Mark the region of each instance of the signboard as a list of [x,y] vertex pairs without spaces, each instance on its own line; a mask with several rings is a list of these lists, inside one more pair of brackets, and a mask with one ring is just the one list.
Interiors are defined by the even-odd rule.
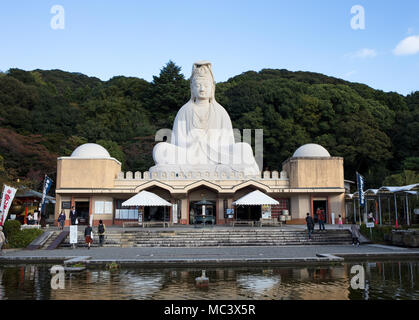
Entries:
[[202,215],[205,216],[206,214],[206,210],[205,212],[206,208],[205,210],[205,205],[202,205]]
[[369,222],[371,223],[367,223],[366,226],[368,228],[374,228],[374,222]]
[[63,201],[62,204],[62,209],[70,209],[71,207],[71,201]]
[[77,234],[78,232],[77,225],[71,225],[70,228],[70,244],[77,244]]
[[90,215],[89,225],[92,226],[93,226],[93,214]]
[[228,219],[233,219],[234,217],[234,209],[226,209],[226,215]]
[[262,205],[262,219],[271,219],[271,206],[269,205]]

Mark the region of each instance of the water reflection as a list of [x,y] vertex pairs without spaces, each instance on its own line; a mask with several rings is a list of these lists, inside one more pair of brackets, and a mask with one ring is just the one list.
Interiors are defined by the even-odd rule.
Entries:
[[[153,270],[128,268],[109,271],[104,269],[88,270],[76,273],[66,273],[64,290],[53,290],[50,286],[51,276],[49,272],[50,266],[43,265],[17,266],[0,266],[0,299],[34,299],[41,300],[48,299],[55,300],[76,299],[80,300],[97,299],[262,299],[317,299],[321,300],[403,299],[419,299],[419,287],[417,279],[419,271],[419,261],[409,262],[371,262],[349,263],[333,266],[322,266],[259,268],[226,268],[190,269],[157,269]],[[361,264],[364,268],[366,281],[364,289],[353,290],[349,284],[353,276],[350,272],[352,266]]]

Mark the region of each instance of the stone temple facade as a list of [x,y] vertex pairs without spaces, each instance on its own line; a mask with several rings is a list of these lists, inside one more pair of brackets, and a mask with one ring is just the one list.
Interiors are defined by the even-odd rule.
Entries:
[[[298,148],[292,156],[283,163],[281,171],[265,171],[259,176],[248,178],[241,173],[189,172],[184,173],[166,172],[121,172],[121,163],[109,155],[108,151],[99,145],[90,143],[79,146],[71,155],[57,158],[57,177],[55,222],[62,209],[67,215],[66,225],[70,222],[68,218],[71,206],[75,207],[80,224],[87,224],[93,215],[93,225],[97,225],[99,220],[103,220],[106,225],[119,225],[131,221],[167,221],[175,225],[180,224],[184,225],[193,224],[196,215],[201,213],[202,207],[199,202],[204,200],[206,204],[206,214],[214,217],[215,224],[221,225],[237,220],[259,220],[261,215],[261,207],[236,207],[231,203],[252,191],[259,190],[277,200],[280,204],[271,207],[271,216],[276,220],[283,210],[289,211],[288,224],[304,224],[307,212],[314,216],[318,208],[322,209],[326,216],[327,222],[331,224],[332,212],[337,220],[339,213],[345,219],[345,198],[343,158],[331,156],[325,148],[316,144],[307,144]],[[171,208],[151,207],[129,208],[122,207],[121,203],[143,190],[152,192],[172,203]],[[234,209],[233,216],[226,215],[230,210]]]

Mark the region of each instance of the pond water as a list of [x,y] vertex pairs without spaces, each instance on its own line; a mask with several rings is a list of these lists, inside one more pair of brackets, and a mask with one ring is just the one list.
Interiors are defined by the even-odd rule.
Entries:
[[[110,271],[106,269],[89,269],[79,272],[65,272],[65,289],[51,289],[50,265],[0,266],[0,300],[11,299],[59,300],[74,299],[78,300],[99,299],[209,299],[255,299],[259,300],[270,299],[286,299],[299,300],[304,299],[337,300],[400,299],[414,300],[419,299],[419,261],[401,261],[371,262],[361,261],[328,266],[268,267],[244,268],[205,268],[205,275],[208,279],[208,283],[200,283],[195,279],[202,276],[202,268],[151,269],[131,268],[122,268]],[[350,282],[356,273],[351,273],[351,268],[356,265],[361,265],[365,276],[364,288],[353,289]]]

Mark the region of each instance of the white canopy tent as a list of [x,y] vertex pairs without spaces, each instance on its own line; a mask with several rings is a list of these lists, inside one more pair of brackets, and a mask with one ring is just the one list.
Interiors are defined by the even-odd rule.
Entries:
[[122,206],[171,206],[172,204],[155,194],[147,191],[141,191],[141,192],[127,200],[122,203]]
[[242,197],[234,202],[233,201],[233,205],[245,205],[243,206],[250,205],[278,205],[279,203],[278,201],[272,198],[258,190],[256,190]]
[[163,206],[164,208],[164,212],[163,221],[165,221],[166,217],[166,207],[171,206],[173,205],[159,196],[153,193],[146,191],[141,191],[141,192],[127,200],[122,203],[123,208],[124,207],[152,207]]

